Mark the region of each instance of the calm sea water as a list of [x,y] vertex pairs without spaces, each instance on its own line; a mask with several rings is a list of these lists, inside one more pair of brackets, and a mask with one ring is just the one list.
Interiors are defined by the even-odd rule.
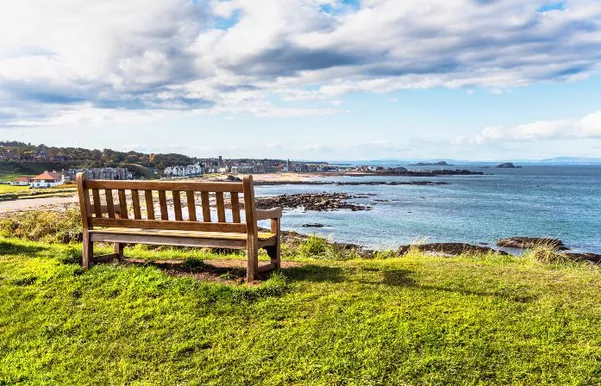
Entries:
[[[375,248],[391,248],[416,241],[437,242],[463,242],[493,244],[497,239],[513,236],[545,236],[561,238],[569,247],[576,250],[601,253],[601,166],[525,166],[519,169],[472,169],[486,172],[486,176],[457,176],[420,178],[398,177],[340,177],[324,179],[334,181],[394,181],[425,180],[446,181],[450,185],[430,186],[321,186],[299,185],[262,186],[256,188],[257,195],[274,195],[313,192],[344,192],[352,194],[376,194],[371,197],[352,201],[374,207],[371,211],[303,212],[299,210],[286,211],[282,223],[283,229],[325,236],[337,241],[356,243]],[[325,228],[302,228],[307,223],[323,223]],[[373,200],[388,200],[388,202],[378,202]]]

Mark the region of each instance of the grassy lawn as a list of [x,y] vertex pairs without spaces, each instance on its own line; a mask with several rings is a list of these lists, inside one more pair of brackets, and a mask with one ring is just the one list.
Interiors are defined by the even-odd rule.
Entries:
[[2,184],[0,184],[0,194],[9,193],[17,193],[26,191],[30,188],[27,186],[14,186]]
[[[200,280],[184,275],[176,275],[152,266],[98,265],[86,273],[77,266],[78,247],[0,239],[0,384],[137,384],[268,385],[281,384],[436,385],[491,384],[536,385],[540,384],[589,385],[601,384],[601,301],[601,270],[584,264],[547,265],[526,259],[495,256],[440,258],[411,253],[403,258],[346,261],[300,260],[301,266],[286,268],[255,286],[247,286],[220,274],[220,281]],[[167,250],[158,252],[136,247],[125,254],[147,259],[185,258],[189,252]],[[186,267],[192,272],[203,269],[201,258],[213,259],[217,256],[194,252]]]

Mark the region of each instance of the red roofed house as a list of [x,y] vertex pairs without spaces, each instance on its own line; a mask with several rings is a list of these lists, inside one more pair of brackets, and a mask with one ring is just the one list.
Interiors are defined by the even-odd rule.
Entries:
[[10,182],[10,185],[15,186],[26,186],[30,185],[31,180],[29,177],[21,176],[17,178]]
[[64,176],[54,171],[50,172],[46,171],[45,172],[31,179],[30,187],[35,188],[47,188],[56,186],[60,185],[64,183]]

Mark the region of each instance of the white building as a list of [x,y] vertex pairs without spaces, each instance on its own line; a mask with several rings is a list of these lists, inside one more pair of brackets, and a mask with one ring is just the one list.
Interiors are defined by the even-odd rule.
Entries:
[[182,166],[181,165],[170,167],[165,168],[163,175],[168,178],[185,178],[201,176],[204,172],[204,167],[197,163],[192,165]]
[[35,188],[48,188],[60,185],[65,182],[64,176],[54,171],[50,172],[46,171],[38,176],[32,178],[30,183],[30,187]]
[[21,176],[10,182],[10,185],[13,186],[26,186],[30,185],[31,181],[32,180],[28,177]]

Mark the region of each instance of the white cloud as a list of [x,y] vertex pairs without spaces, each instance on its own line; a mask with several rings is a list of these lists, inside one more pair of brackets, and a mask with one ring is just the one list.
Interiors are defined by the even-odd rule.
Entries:
[[[562,10],[540,11],[546,0],[523,1],[425,0],[414,2],[394,0],[365,0],[355,7],[338,0],[172,0],[107,0],[83,4],[78,0],[13,0],[0,15],[0,126],[67,119],[79,109],[84,116],[97,108],[100,116],[105,109],[127,110],[139,115],[158,110],[196,110],[216,114],[251,114],[264,117],[317,115],[341,113],[339,98],[353,92],[387,93],[405,89],[442,87],[467,89],[484,88],[495,93],[541,81],[579,80],[599,71],[598,53],[601,48],[601,3],[593,0],[566,0]],[[558,130],[546,127],[531,130]]]
[[498,126],[486,128],[476,135],[471,137],[465,136],[457,137],[453,142],[459,145],[476,145],[493,143],[535,141],[554,139],[570,139],[601,138],[601,111],[586,115],[582,119],[543,121],[538,121],[521,125],[507,129]]

